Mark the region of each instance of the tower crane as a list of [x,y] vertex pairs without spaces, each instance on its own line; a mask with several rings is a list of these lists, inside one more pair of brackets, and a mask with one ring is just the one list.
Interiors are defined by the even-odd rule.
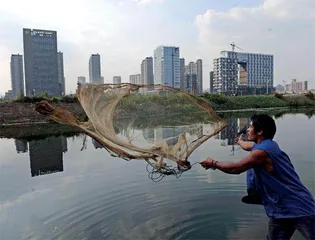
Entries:
[[229,44],[232,46],[232,50],[234,53],[235,49],[236,48],[240,50],[244,50],[243,49],[235,45],[234,41],[233,43]]

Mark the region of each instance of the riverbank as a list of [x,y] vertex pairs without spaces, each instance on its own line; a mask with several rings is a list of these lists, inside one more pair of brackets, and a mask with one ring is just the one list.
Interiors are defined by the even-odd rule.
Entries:
[[[210,104],[216,112],[217,111],[220,115],[225,112],[242,111],[246,110],[250,112],[260,111],[264,110],[265,111],[276,109],[315,108],[315,100],[303,95],[293,96],[268,96],[262,95],[252,96],[254,95],[246,96],[226,96],[215,94],[206,94],[201,97]],[[82,122],[86,117],[85,113],[80,104],[75,97],[66,96],[66,97],[58,99],[57,98],[51,99],[47,99],[40,97],[31,98],[27,97],[16,101],[6,102],[0,103],[0,125],[15,124],[24,124],[40,122],[48,122],[49,120],[47,117],[35,111],[35,105],[42,100],[48,100],[53,106],[57,106],[68,110],[74,113]]]

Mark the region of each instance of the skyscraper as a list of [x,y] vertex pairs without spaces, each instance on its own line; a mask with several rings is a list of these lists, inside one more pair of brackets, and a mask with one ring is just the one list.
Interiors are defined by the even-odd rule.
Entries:
[[195,95],[199,95],[202,94],[203,77],[202,76],[202,61],[203,60],[199,59],[195,62],[197,63],[191,62],[184,68],[184,75],[183,86],[183,90],[187,92]]
[[214,87],[218,92],[227,93],[235,93],[240,87],[255,88],[260,88],[268,90],[269,93],[273,86],[273,55],[264,54],[248,53],[229,51],[221,51],[221,58],[214,59]]
[[65,95],[65,85],[64,68],[63,57],[63,53],[59,51],[57,55],[58,56],[57,60],[58,64],[58,82],[60,83],[61,87],[61,95]]
[[184,58],[180,58],[180,86],[181,90],[185,90],[185,60]]
[[220,93],[225,93],[229,94],[234,93],[236,92],[237,80],[237,61],[234,59],[219,57],[221,58],[214,59],[213,62],[214,79],[213,82],[214,91]]
[[212,71],[210,71],[210,93],[213,93],[214,89],[213,91],[214,88],[214,84],[213,86],[214,82],[214,72]]
[[195,63],[193,62],[189,62],[189,63],[186,67],[185,65],[184,82],[184,91],[185,91],[191,94],[197,94],[197,67]]
[[168,86],[175,88],[180,88],[180,63],[179,56],[180,54],[179,47],[165,46],[158,46],[154,51],[154,84],[160,84]]
[[98,54],[92,54],[89,60],[89,79],[90,83],[97,84],[102,84],[101,72],[101,68],[100,55]]
[[150,85],[154,84],[153,66],[153,58],[151,57],[147,57],[142,61],[141,66],[141,84],[148,85]]
[[57,47],[57,32],[55,31],[31,29],[25,29],[24,27],[23,32],[24,58],[25,70],[25,75],[26,95],[42,94],[42,93],[46,92],[51,95],[55,96],[57,95],[61,95],[61,85],[58,80],[58,70]]
[[23,64],[23,56],[18,54],[12,54],[11,57],[10,67],[11,71],[11,80],[12,92],[14,96],[15,97],[19,95],[21,92],[24,96],[24,83]]
[[121,82],[121,76],[114,76],[113,79],[113,83],[116,84],[120,84]]
[[203,90],[203,71],[202,60],[200,59],[199,58],[196,62],[196,68],[197,80],[196,78],[197,89],[196,93],[197,95],[201,95]]

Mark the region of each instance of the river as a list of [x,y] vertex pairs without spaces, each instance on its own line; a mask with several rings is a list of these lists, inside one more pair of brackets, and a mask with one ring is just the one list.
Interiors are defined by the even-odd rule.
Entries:
[[[15,139],[0,138],[0,199],[1,203],[0,228],[0,240],[25,239],[264,239],[268,221],[262,206],[248,205],[241,202],[241,198],[246,194],[245,175],[228,175],[216,170],[205,170],[198,164],[194,165],[191,170],[184,172],[178,179],[174,176],[166,176],[159,182],[154,182],[148,176],[145,162],[140,160],[127,161],[112,156],[96,142],[83,134],[65,134],[67,135],[32,137]],[[283,150],[289,155],[303,183],[315,194],[315,117],[302,114],[287,114],[276,118],[277,130],[275,139]],[[237,146],[233,147],[234,137],[240,126],[246,124],[250,119],[240,117],[228,119],[228,127],[196,149],[189,159],[192,164],[204,159],[208,156],[221,161],[236,161],[248,154]],[[303,239],[299,233],[295,233],[294,239]]]

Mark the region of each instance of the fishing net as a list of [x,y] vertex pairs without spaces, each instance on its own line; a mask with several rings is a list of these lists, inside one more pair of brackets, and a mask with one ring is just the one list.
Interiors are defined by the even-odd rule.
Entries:
[[127,160],[134,159],[144,159],[148,164],[150,174],[159,174],[163,176],[172,174],[178,176],[184,171],[192,167],[188,159],[195,149],[208,139],[216,134],[227,125],[215,112],[208,103],[200,98],[170,87],[160,85],[144,86],[127,84],[105,84],[101,85],[85,84],[79,84],[77,90],[77,97],[89,120],[81,123],[74,114],[62,108],[54,107],[47,102],[41,102],[36,105],[36,110],[42,114],[49,115],[51,119],[63,124],[69,124],[79,128],[102,145],[113,155]]

